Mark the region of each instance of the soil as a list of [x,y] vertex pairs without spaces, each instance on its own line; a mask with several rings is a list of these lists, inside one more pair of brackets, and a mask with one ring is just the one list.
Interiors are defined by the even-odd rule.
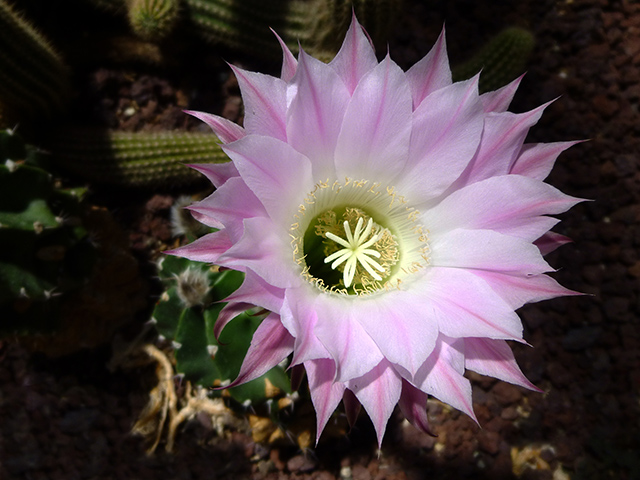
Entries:
[[[315,448],[302,452],[294,443],[269,445],[254,442],[247,428],[229,428],[220,436],[206,416],[197,416],[180,427],[173,454],[160,448],[152,455],[144,454],[149,440],[130,434],[154,383],[153,369],[108,370],[113,342],[54,358],[28,350],[24,343],[5,340],[0,345],[0,479],[53,479],[288,479],[341,480],[395,479],[640,479],[639,353],[640,275],[640,121],[640,4],[627,0],[432,1],[405,0],[403,12],[389,46],[392,57],[405,69],[427,53],[445,21],[451,60],[459,63],[504,26],[517,25],[530,29],[537,42],[512,110],[525,111],[556,98],[530,135],[530,141],[590,140],[563,153],[548,181],[570,195],[592,200],[574,207],[554,230],[574,240],[547,257],[559,281],[568,288],[588,294],[525,306],[520,312],[525,324],[525,338],[532,346],[512,346],[524,373],[545,392],[537,393],[472,374],[475,410],[481,427],[460,413],[431,400],[428,409],[436,438],[421,434],[395,414],[380,451],[369,420],[364,415],[348,435],[327,438]],[[198,43],[164,46],[165,66],[146,65],[104,54],[88,55],[74,36],[79,30],[87,45],[99,47],[99,33],[124,27],[104,13],[104,31],[88,25],[65,29],[64,12],[54,14],[46,2],[23,1],[27,12],[60,47],[75,70],[77,90],[71,117],[77,121],[129,131],[203,128],[180,112],[184,108],[218,112],[233,120],[242,120],[238,88],[222,59],[264,72],[276,73],[280,66]],[[144,281],[140,287],[148,301],[118,333],[118,338],[131,339],[149,315],[157,290],[153,282],[153,257],[173,242],[168,213],[174,198],[190,189],[163,191],[121,191],[92,185],[91,202],[109,209],[129,239]]]

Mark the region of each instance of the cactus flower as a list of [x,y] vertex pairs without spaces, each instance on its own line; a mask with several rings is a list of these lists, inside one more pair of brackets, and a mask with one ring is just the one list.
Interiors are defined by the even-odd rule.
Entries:
[[304,366],[317,419],[317,437],[342,399],[350,419],[362,405],[372,421],[380,444],[389,418],[397,404],[413,425],[428,432],[426,405],[429,394],[473,417],[471,385],[464,375],[466,369],[536,390],[519,369],[507,341],[524,342],[522,324],[515,310],[527,303],[573,293],[545,274],[552,270],[542,255],[565,242],[566,238],[548,231],[559,221],[547,215],[564,212],[579,201],[543,182],[559,154],[576,142],[541,144],[523,143],[529,129],[538,121],[546,105],[518,115],[507,111],[520,79],[496,91],[479,95],[478,76],[453,84],[443,34],[428,55],[405,72],[387,56],[379,62],[364,31],[354,18],[336,59],[326,64],[301,51],[297,60],[282,43],[284,58],[280,78],[231,67],[238,78],[245,106],[244,128],[218,116],[189,111],[209,125],[220,139],[231,163],[193,166],[215,184],[214,194],[190,207],[197,219],[219,230],[169,253],[245,272],[244,284],[230,296],[214,327],[217,335],[238,313],[254,305],[271,311],[256,331],[239,374],[230,387],[258,377],[291,355],[291,364]]

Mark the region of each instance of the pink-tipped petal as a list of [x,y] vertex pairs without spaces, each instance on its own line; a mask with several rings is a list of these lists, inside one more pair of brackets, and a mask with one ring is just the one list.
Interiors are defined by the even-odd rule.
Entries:
[[315,334],[335,361],[337,368],[337,374],[336,381],[344,382],[350,379],[362,376],[371,370],[383,360],[383,356],[379,349],[355,317],[358,306],[353,304],[349,299],[335,298],[323,298],[315,306],[322,316],[321,320],[315,325]]
[[216,263],[221,255],[231,248],[232,244],[226,231],[221,230],[205,235],[186,245],[175,249],[163,252],[167,254],[187,258],[190,260],[209,263]]
[[227,388],[229,388],[246,383],[263,375],[284,360],[293,350],[294,339],[282,325],[277,314],[271,313],[262,322],[259,326],[254,335],[237,377]]
[[528,241],[489,230],[473,230],[457,229],[431,238],[431,262],[433,266],[465,268],[504,272],[512,272],[521,276],[532,275],[554,271],[542,257],[538,249]]
[[194,169],[202,174],[217,188],[218,188],[231,178],[236,177],[240,175],[235,166],[231,161],[226,163],[212,164],[191,164],[186,166]]
[[478,229],[490,229],[507,235],[516,236],[532,242],[555,225],[556,220],[541,216],[543,215],[563,213],[582,200],[564,194],[552,186],[530,178],[517,175],[506,175],[486,179],[467,186],[454,192],[423,215],[423,220],[430,230],[442,232],[457,228]]
[[[414,112],[412,132],[407,171],[397,186],[406,197],[417,203],[439,196],[447,188],[458,178],[472,159],[480,144],[484,122],[484,115],[478,94],[478,77],[464,81],[443,88],[429,95]],[[456,108],[451,108],[452,98],[456,98]]]
[[220,312],[214,327],[214,335],[218,338],[226,325],[235,317],[251,307],[256,306],[275,312],[279,311],[282,305],[284,296],[284,290],[275,287],[269,284],[253,272],[249,270],[245,273],[245,278],[242,285],[232,294],[224,300],[227,304]]
[[550,253],[563,245],[567,244],[572,242],[572,240],[564,235],[558,234],[554,232],[547,232],[534,242],[534,244],[539,250],[542,255],[546,255]]
[[480,147],[472,162],[457,183],[458,188],[494,176],[504,175],[509,173],[519,154],[525,138],[530,128],[538,122],[545,108],[552,102],[550,102],[528,112],[516,114],[510,112],[494,113],[487,113],[482,140]]
[[315,408],[317,421],[316,438],[316,443],[318,442],[320,435],[324,429],[328,420],[339,404],[345,390],[345,385],[339,382],[334,382],[335,372],[335,363],[329,359],[309,360],[304,364],[307,374],[312,402]]
[[266,215],[263,205],[240,177],[232,177],[207,198],[188,207],[193,212],[200,214],[210,225],[212,220],[218,222],[225,227],[232,242],[238,241],[242,235],[244,230],[243,219]]
[[299,205],[314,185],[311,172],[311,164],[308,158],[293,149],[290,145],[270,137],[251,135],[224,147],[225,151],[233,160],[247,185],[260,200],[269,214],[276,224],[280,224],[288,230]]
[[543,391],[535,386],[526,378],[517,364],[510,348],[505,341],[482,338],[467,338],[464,343],[465,361],[466,368],[481,374],[486,375],[539,392]]
[[404,73],[388,56],[382,62],[364,76],[354,92],[345,114],[336,149],[336,170],[338,178],[350,177],[355,179],[368,178],[377,178],[392,181],[396,173],[402,170],[407,160],[411,130],[412,105],[410,89]]
[[523,277],[504,274],[496,272],[482,271],[474,271],[475,275],[480,277],[510,305],[514,310],[519,308],[528,303],[532,303],[563,296],[583,295],[582,294],[563,287],[557,283],[557,281],[545,274]]
[[541,181],[545,179],[550,173],[557,158],[562,152],[576,144],[581,143],[581,141],[571,141],[567,142],[560,142],[545,144],[524,144],[517,159],[511,168],[509,173],[513,174],[526,176]]
[[445,31],[444,27],[436,43],[431,50],[425,57],[410,68],[407,72],[407,77],[411,87],[414,109],[416,109],[428,95],[435,91],[452,84],[452,78],[446,48]]
[[283,141],[287,141],[286,124],[286,84],[283,80],[271,76],[244,70],[237,67],[231,66],[237,78],[241,90],[244,106],[244,126],[247,134],[267,135]]
[[498,112],[498,113],[506,111],[510,104],[524,76],[524,74],[497,90],[485,93],[480,96],[485,112]]
[[522,323],[511,307],[480,278],[472,273],[463,269],[432,267],[430,274],[425,278],[427,294],[430,298],[432,304],[429,317],[438,324],[439,331],[452,338],[473,337],[483,337],[518,340],[522,339]]
[[376,430],[379,447],[381,445],[388,420],[400,398],[401,387],[402,383],[400,377],[387,361],[383,360],[369,372],[360,377],[349,380],[346,387],[353,392],[368,414]]
[[208,125],[223,143],[229,143],[239,139],[246,135],[244,128],[225,118],[215,115],[207,113],[195,111],[189,111],[185,110],[185,113],[189,114],[199,119]]
[[429,425],[427,410],[427,405],[428,395],[415,387],[403,378],[401,395],[399,401],[399,406],[406,419],[419,430],[431,436],[435,436]]
[[290,90],[296,92],[287,111],[287,132],[290,144],[298,151],[308,156],[313,160],[314,179],[324,179],[335,175],[334,158],[336,143],[350,95],[344,83],[333,68],[301,51],[297,71],[289,86]]
[[244,219],[244,230],[242,238],[235,243],[216,259],[219,265],[238,270],[251,269],[271,285],[278,288],[286,288],[299,285],[302,278],[291,268],[282,269],[282,265],[295,264],[292,259],[287,239],[278,234],[274,225],[270,220],[262,217]]
[[460,339],[453,341],[441,335],[437,344],[436,349],[424,365],[419,373],[414,379],[413,383],[421,390],[465,413],[477,422],[472,405],[472,394],[470,382],[463,376],[464,368],[464,356],[461,350],[466,340]]
[[278,34],[272,29],[271,29],[278,41],[282,49],[283,55],[283,63],[281,69],[281,74],[280,78],[285,82],[289,82],[294,76],[296,72],[297,68],[297,61],[292,53],[289,48]]
[[368,38],[365,34],[362,27],[357,21],[354,14],[351,23],[341,48],[329,65],[334,68],[347,87],[349,94],[353,94],[356,87],[363,76],[378,64],[374,50]]

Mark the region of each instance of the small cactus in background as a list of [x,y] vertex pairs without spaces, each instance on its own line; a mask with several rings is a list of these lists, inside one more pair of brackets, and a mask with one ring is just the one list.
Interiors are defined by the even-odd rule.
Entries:
[[81,200],[82,190],[67,190],[56,187],[49,174],[37,165],[43,163],[42,154],[35,148],[25,145],[18,135],[8,130],[0,133],[0,157],[6,161],[0,167],[0,194],[2,198],[0,212],[0,333],[30,333],[37,331],[50,331],[54,329],[58,306],[57,297],[63,293],[79,287],[88,276],[95,258],[95,250],[81,221],[82,209]]
[[166,37],[172,30],[178,17],[179,9],[179,0],[128,0],[128,16],[129,22],[134,32],[140,37],[145,40],[157,41]]
[[6,122],[18,119],[35,120],[52,116],[64,110],[70,93],[70,83],[69,72],[59,56],[51,47],[47,41],[4,0],[0,0],[0,109],[2,113],[1,122],[6,118],[0,127],[11,126]]
[[[255,330],[263,319],[264,315],[246,312],[239,315],[227,325],[218,339],[214,336],[214,325],[224,304],[219,303],[242,284],[243,274],[236,271],[220,271],[216,267],[175,257],[163,257],[159,263],[159,276],[167,288],[157,303],[153,315],[155,326],[161,337],[171,341],[175,349],[176,370],[191,382],[207,387],[228,385],[236,377]],[[276,367],[262,377],[227,391],[229,396],[244,406],[260,404],[292,392],[287,375],[281,367]]]
[[201,178],[200,174],[189,168],[184,164],[199,163],[221,163],[229,160],[220,147],[217,137],[209,133],[177,132],[154,133],[140,132],[133,133],[99,130],[68,129],[58,132],[48,147],[52,152],[52,159],[55,164],[83,178],[100,184],[136,187],[162,187],[193,183]]
[[495,90],[505,85],[525,71],[527,62],[535,43],[533,35],[527,30],[517,27],[511,27],[502,31],[481,48],[471,59],[453,69],[453,76],[455,81],[463,80],[471,77],[481,71],[479,88],[481,92]]

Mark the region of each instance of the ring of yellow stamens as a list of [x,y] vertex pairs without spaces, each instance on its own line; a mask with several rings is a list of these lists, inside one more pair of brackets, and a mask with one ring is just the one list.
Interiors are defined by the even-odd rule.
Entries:
[[353,235],[348,221],[344,221],[344,228],[346,236],[346,240],[330,232],[326,232],[326,237],[334,241],[345,248],[341,249],[325,258],[324,263],[333,262],[330,267],[335,270],[337,266],[346,261],[343,274],[343,279],[345,287],[350,287],[353,281],[358,263],[377,281],[381,281],[382,277],[374,271],[373,266],[379,271],[384,273],[385,269],[377,262],[370,257],[380,258],[381,254],[376,250],[370,248],[382,237],[383,230],[372,236],[369,240],[366,240],[371,233],[373,226],[373,219],[370,217],[366,227],[362,232],[362,227],[364,222],[361,216],[358,221]]

